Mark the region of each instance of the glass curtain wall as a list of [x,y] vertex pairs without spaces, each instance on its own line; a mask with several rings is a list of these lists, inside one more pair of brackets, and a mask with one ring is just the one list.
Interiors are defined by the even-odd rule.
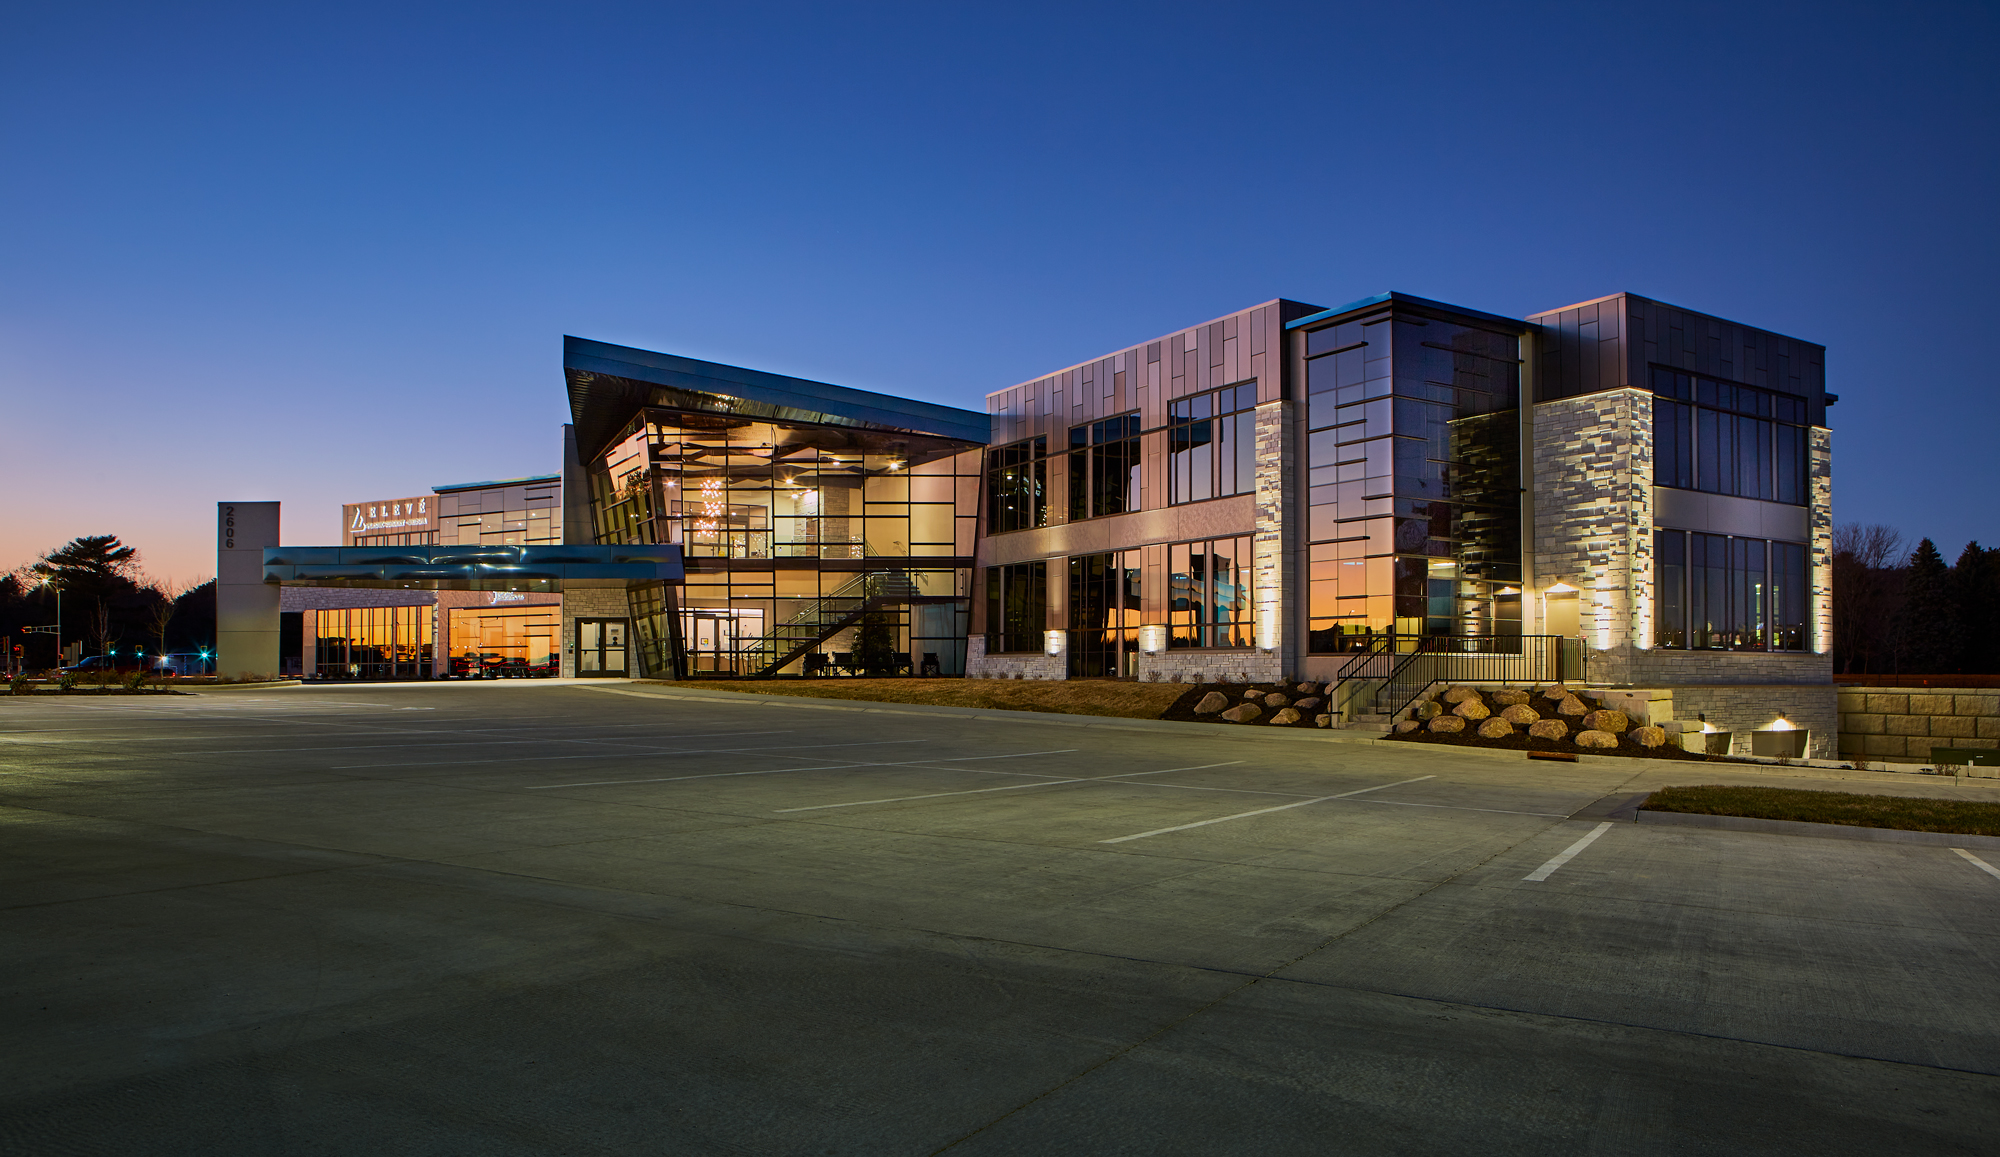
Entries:
[[1662,648],[1795,651],[1809,648],[1807,626],[1809,595],[1805,545],[1696,532],[1656,531],[1655,646]]
[[1807,404],[1803,398],[1701,377],[1656,366],[1652,371],[1654,398],[1655,482],[1659,485],[1799,505],[1808,502],[1806,475]]
[[1047,562],[1034,562],[986,568],[986,591],[987,653],[1038,652],[1044,648],[1046,629]]
[[[827,627],[834,631],[782,665],[775,674],[848,668],[837,656],[877,652],[904,655],[894,669],[918,670],[929,653],[943,673],[962,673],[962,647],[941,645],[942,631],[963,613],[970,571],[957,563],[972,555],[980,458],[956,443],[919,435],[800,425],[676,411],[647,411],[601,458],[591,480],[598,541],[681,544],[688,570],[675,613],[665,610],[662,594],[634,612],[640,653],[664,670],[677,652],[688,674],[759,674]],[[916,611],[936,601],[948,606],[946,611]]]
[[1141,606],[1140,551],[1132,550],[1070,557],[1068,564],[1068,674],[1078,677],[1131,676],[1135,674]]
[[1520,361],[1519,336],[1431,318],[1383,314],[1306,332],[1309,583],[1309,645],[1313,654],[1355,650],[1377,635],[1478,635],[1519,632],[1521,566],[1519,417]]
[[1169,648],[1246,648],[1254,645],[1253,538],[1247,535],[1230,538],[1175,544],[1168,547]]
[[315,618],[315,674],[322,679],[426,679],[432,677],[435,610],[432,606],[402,606],[309,611]]

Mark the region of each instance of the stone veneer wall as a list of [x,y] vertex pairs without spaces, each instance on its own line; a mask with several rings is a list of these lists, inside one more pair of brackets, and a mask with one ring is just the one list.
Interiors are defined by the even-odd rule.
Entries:
[[2000,691],[1989,689],[1911,689],[1841,686],[1838,690],[1839,750],[1842,757],[1929,762],[1931,747],[2000,749]]
[[1295,536],[1288,533],[1288,513],[1297,507],[1294,498],[1298,454],[1291,445],[1293,409],[1290,402],[1272,401],[1258,406],[1255,418],[1255,517],[1253,533],[1253,573],[1254,577],[1253,638],[1259,647],[1274,646],[1278,649],[1270,657],[1277,671],[1292,669],[1306,630],[1305,615],[1292,616],[1299,560],[1288,544]]
[[1763,684],[1672,686],[1674,718],[1691,721],[1702,715],[1716,731],[1733,732],[1730,754],[1747,755],[1752,753],[1751,731],[1768,730],[1781,712],[1796,727],[1809,730],[1807,753],[1810,758],[1833,759],[1839,756],[1837,738],[1840,717],[1835,687],[1829,683],[1782,686]]
[[1276,651],[1248,650],[1171,650],[1157,654],[1139,654],[1136,670],[1138,680],[1144,682],[1276,682],[1285,680],[1285,670],[1281,653]]
[[1067,678],[1066,655],[1029,652],[1010,653],[988,656],[985,651],[986,641],[984,635],[974,634],[967,640],[966,677],[976,679],[1010,679],[1063,680]]
[[1653,559],[1651,395],[1647,391],[1624,388],[1534,405],[1531,460],[1534,519],[1532,575],[1538,589],[1562,581],[1579,589],[1579,625],[1591,654],[1589,677],[1594,681],[1625,682],[1622,659],[1636,639],[1650,639]]
[[[560,675],[564,678],[576,678],[576,621],[577,617],[627,619],[629,624],[631,612],[626,591],[618,588],[567,589],[563,594]],[[637,673],[637,636],[628,626],[628,671]]]

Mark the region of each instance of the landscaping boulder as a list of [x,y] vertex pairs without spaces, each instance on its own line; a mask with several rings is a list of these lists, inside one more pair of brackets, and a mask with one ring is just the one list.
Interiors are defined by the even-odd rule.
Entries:
[[1290,707],[1286,707],[1275,712],[1269,721],[1270,725],[1290,725],[1298,722],[1302,717],[1299,711]]
[[1569,729],[1567,722],[1554,718],[1539,720],[1529,725],[1528,734],[1532,737],[1555,740],[1560,740],[1567,737]]
[[1585,716],[1591,709],[1579,699],[1572,695],[1562,699],[1557,706],[1558,713],[1565,716]]
[[1296,691],[1302,695],[1310,695],[1316,693],[1319,688],[1319,684],[1312,682],[1302,682],[1297,684]]
[[1208,715],[1220,713],[1229,707],[1229,702],[1226,696],[1219,692],[1209,692],[1194,706],[1194,712],[1198,715]]
[[1630,720],[1623,712],[1609,709],[1600,709],[1587,713],[1582,720],[1584,728],[1608,732],[1614,734],[1621,734],[1630,728]]
[[1332,728],[1333,716],[1330,714],[1320,714],[1315,716],[1314,722],[1316,727],[1321,728]]
[[1296,701],[1293,705],[1303,712],[1308,712],[1321,705],[1322,699],[1316,696],[1307,696]]
[[[1419,730],[1423,725],[1415,720],[1405,720],[1395,725],[1396,734],[1405,734]],[[1330,720],[1330,716],[1323,716],[1319,718]]]
[[1636,745],[1648,748],[1656,748],[1666,745],[1667,735],[1663,727],[1655,725],[1649,725],[1633,729],[1627,738]]
[[1221,713],[1219,717],[1231,723],[1242,723],[1254,721],[1263,714],[1262,708],[1255,704],[1246,702]]
[[1427,726],[1428,730],[1434,733],[1451,733],[1462,732],[1465,728],[1465,720],[1454,715],[1439,715],[1428,722]]
[[1506,706],[1500,713],[1500,718],[1504,719],[1511,724],[1523,726],[1535,723],[1541,718],[1540,714],[1533,708],[1523,703],[1516,703]]
[[1443,693],[1442,699],[1445,703],[1454,704],[1470,701],[1478,701],[1481,697],[1480,692],[1474,688],[1462,686],[1453,686]]
[[1501,689],[1490,693],[1488,697],[1494,704],[1504,708],[1512,706],[1529,704],[1531,697],[1527,691],[1515,689]]
[[1451,713],[1466,720],[1476,721],[1488,718],[1493,713],[1482,702],[1475,698],[1458,702]]
[[1435,701],[1427,701],[1417,705],[1414,711],[1415,717],[1421,720],[1428,720],[1436,717],[1442,713],[1442,707]]
[[1612,733],[1596,730],[1585,730],[1578,733],[1574,739],[1578,747],[1598,749],[1615,749],[1619,744],[1618,737]]
[[1242,698],[1248,701],[1261,701],[1264,692],[1254,687],[1252,687],[1243,692]]
[[1569,691],[1561,685],[1552,685],[1541,692],[1541,697],[1555,701],[1560,701],[1571,696]]
[[1265,696],[1262,702],[1268,708],[1276,709],[1289,707],[1290,701],[1285,695],[1274,692]]
[[1510,736],[1514,734],[1514,726],[1502,717],[1496,716],[1485,719],[1478,727],[1477,733],[1481,738],[1494,739]]

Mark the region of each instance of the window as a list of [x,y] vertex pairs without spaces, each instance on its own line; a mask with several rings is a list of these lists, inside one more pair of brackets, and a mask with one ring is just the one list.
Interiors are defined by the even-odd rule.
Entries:
[[1046,437],[1037,437],[993,449],[988,456],[988,514],[989,534],[1046,526],[1047,522],[1046,497]]
[[1807,603],[1805,549],[1804,545],[1696,532],[1665,530],[1656,532],[1655,645],[1662,648],[1795,651],[1809,649],[1805,624]]
[[1254,646],[1254,601],[1252,539],[1248,536],[1171,545],[1169,549],[1169,647],[1174,648],[1244,647]]
[[1247,383],[1175,400],[1169,405],[1169,502],[1179,504],[1254,492],[1255,435],[1254,431],[1255,383]]
[[989,654],[1042,650],[1046,625],[1047,563],[1037,562],[987,568],[987,650]]
[[1141,606],[1140,552],[1120,551],[1073,557],[1069,560],[1068,639],[1068,674],[1081,677],[1130,675],[1134,673]]
[[1797,505],[1806,504],[1806,402],[1802,398],[1696,376],[1662,367],[1653,367],[1656,484]]
[[1139,415],[1135,413],[1071,428],[1069,459],[1069,519],[1073,521],[1139,510],[1140,482]]

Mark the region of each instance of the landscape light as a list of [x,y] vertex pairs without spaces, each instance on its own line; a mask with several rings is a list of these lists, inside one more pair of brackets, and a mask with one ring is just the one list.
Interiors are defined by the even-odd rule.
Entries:
[[1565,582],[1560,581],[1546,588],[1546,593],[1574,593],[1579,589]]

